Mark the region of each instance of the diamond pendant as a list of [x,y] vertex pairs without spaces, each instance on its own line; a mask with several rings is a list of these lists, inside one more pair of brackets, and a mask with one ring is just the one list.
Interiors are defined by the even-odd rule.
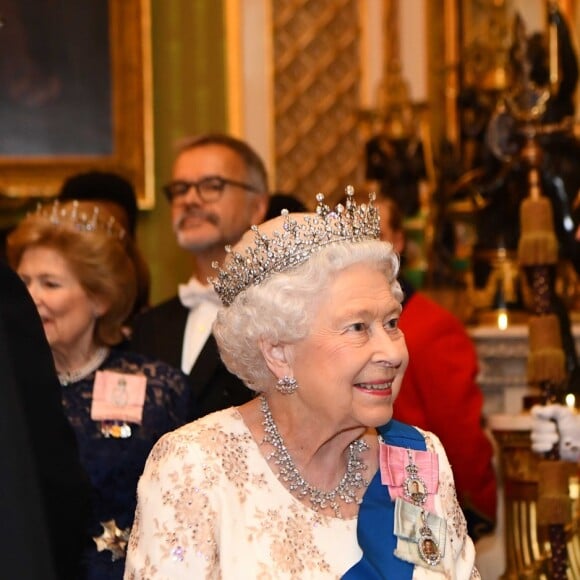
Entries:
[[441,553],[438,545],[433,536],[433,534],[427,523],[426,511],[421,510],[421,515],[422,525],[419,531],[418,549],[419,555],[424,562],[431,566],[436,566],[441,560]]
[[427,501],[427,487],[424,480],[419,476],[417,466],[414,464],[412,455],[410,450],[407,450],[408,454],[409,463],[405,468],[407,475],[403,483],[403,490],[404,496],[417,506],[421,506]]

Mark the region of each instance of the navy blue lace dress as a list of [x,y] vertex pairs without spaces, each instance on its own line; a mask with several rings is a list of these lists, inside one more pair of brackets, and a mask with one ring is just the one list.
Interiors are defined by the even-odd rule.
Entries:
[[[63,402],[66,414],[76,434],[82,463],[89,476],[92,487],[92,516],[88,532],[89,537],[83,560],[84,578],[92,580],[107,580],[122,579],[125,559],[124,552],[136,505],[136,488],[150,450],[161,435],[186,423],[190,392],[185,375],[178,370],[163,363],[139,354],[113,349],[98,369],[133,375],[138,374],[145,375],[147,380],[141,425],[125,423],[112,429],[109,422],[91,420],[91,407],[95,372],[76,382],[63,386]],[[96,542],[90,537],[100,537],[98,544],[104,550],[98,551]],[[106,528],[101,524],[109,522]]]

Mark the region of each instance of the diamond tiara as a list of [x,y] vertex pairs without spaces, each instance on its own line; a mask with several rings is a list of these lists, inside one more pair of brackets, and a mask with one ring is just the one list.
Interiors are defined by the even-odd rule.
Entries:
[[324,201],[324,196],[321,192],[316,196],[317,204],[315,215],[306,215],[300,222],[293,218],[286,209],[282,211],[283,222],[282,231],[275,231],[271,238],[264,234],[255,225],[250,228],[255,234],[254,242],[243,254],[233,251],[229,245],[225,247],[227,255],[223,268],[216,261],[211,266],[218,271],[217,277],[209,279],[224,305],[229,306],[240,293],[252,285],[258,285],[273,273],[286,271],[304,262],[313,254],[330,244],[341,242],[358,242],[378,239],[380,230],[378,209],[374,206],[375,193],[369,194],[369,203],[358,205],[354,198],[354,188],[349,185],[346,189],[346,198],[345,205],[339,204],[333,211]]
[[80,232],[102,232],[122,240],[126,237],[126,230],[118,223],[114,217],[107,214],[101,216],[101,208],[97,205],[91,205],[89,211],[85,210],[83,206],[90,202],[84,202],[82,207],[77,199],[62,205],[61,205],[58,199],[49,204],[39,204],[35,213],[31,215],[43,218],[55,225],[66,225]]

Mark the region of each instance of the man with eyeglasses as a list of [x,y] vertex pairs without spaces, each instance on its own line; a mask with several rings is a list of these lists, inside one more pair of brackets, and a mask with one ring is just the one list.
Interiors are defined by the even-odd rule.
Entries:
[[269,200],[267,171],[259,155],[245,142],[225,134],[207,134],[185,141],[180,148],[173,166],[172,180],[162,189],[171,206],[172,224],[179,246],[192,254],[195,263],[194,272],[188,283],[179,285],[178,295],[144,313],[135,320],[130,349],[156,357],[182,370],[189,376],[194,396],[190,414],[191,420],[218,410],[247,402],[253,394],[236,376],[229,373],[221,361],[211,330],[219,305],[219,300],[207,278],[216,275],[211,263],[222,262],[225,256],[225,245],[234,245],[251,225],[261,223],[265,217]]

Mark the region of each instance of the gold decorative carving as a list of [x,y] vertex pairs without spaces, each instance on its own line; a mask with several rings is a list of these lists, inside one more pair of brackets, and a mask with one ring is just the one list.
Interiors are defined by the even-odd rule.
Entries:
[[[529,429],[508,429],[494,425],[492,420],[492,430],[499,447],[500,469],[502,474],[504,503],[505,531],[506,569],[500,578],[504,580],[527,579],[546,579],[553,578],[550,566],[551,549],[547,526],[542,520],[542,505],[543,497],[539,492],[543,482],[540,475],[543,462],[539,456],[531,451],[530,434]],[[566,502],[566,517],[565,536],[569,557],[568,578],[578,578],[580,557],[578,533],[579,516],[578,511],[578,481],[576,465],[553,462],[550,471],[556,466],[563,472],[562,476],[568,479],[569,498]],[[519,422],[523,421],[523,416],[513,416],[512,421]]]
[[357,172],[362,162],[362,148],[359,137],[357,114],[359,103],[360,66],[358,13],[359,5],[356,0],[281,0],[273,3],[274,75],[275,158],[278,188],[305,197],[317,191],[324,191],[329,198],[342,196],[346,184],[358,182]]

